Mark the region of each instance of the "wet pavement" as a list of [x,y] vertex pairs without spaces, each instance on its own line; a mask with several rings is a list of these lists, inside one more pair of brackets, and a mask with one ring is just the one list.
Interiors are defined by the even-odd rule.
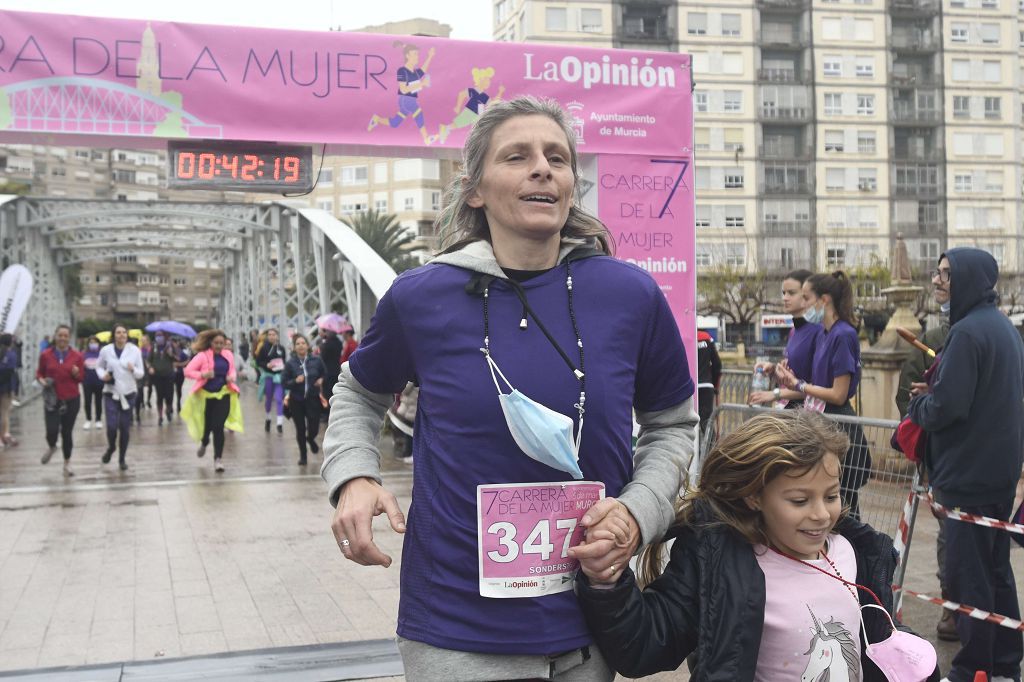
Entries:
[[[37,400],[14,412],[12,429],[21,444],[0,452],[0,672],[63,666],[152,661],[206,656],[223,661],[225,652],[289,651],[281,647],[308,647],[341,656],[323,645],[367,647],[371,641],[393,638],[397,610],[401,540],[380,517],[374,526],[380,545],[396,559],[390,569],[360,567],[342,559],[329,529],[331,511],[318,472],[321,457],[311,454],[308,467],[299,467],[292,425],[286,422],[283,435],[264,432],[262,412],[250,383],[243,398],[246,432],[228,435],[222,475],[213,471],[212,452],[200,460],[180,421],[159,427],[155,410],[143,410],[142,424],[133,430],[127,473],[99,462],[106,445],[104,433],[76,427],[72,478],[63,477],[59,451],[45,467],[38,460],[44,449],[41,404]],[[936,592],[934,546],[936,523],[927,512],[921,514],[912,546],[907,586],[925,592]],[[936,642],[945,669],[956,647],[934,640],[939,608],[907,597],[903,615],[912,628]],[[384,437],[385,483],[408,509],[412,467],[390,458],[390,438]],[[1015,548],[1012,559],[1018,576],[1024,575],[1024,551]],[[650,678],[664,681],[689,679],[680,671]]]

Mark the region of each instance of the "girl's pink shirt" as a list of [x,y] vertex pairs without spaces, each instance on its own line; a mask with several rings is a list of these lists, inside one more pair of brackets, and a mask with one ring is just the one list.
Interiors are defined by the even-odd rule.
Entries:
[[[211,348],[194,355],[184,369],[184,376],[195,381],[189,393],[193,394],[205,385],[206,379],[202,377],[203,372],[214,371],[214,354]],[[241,392],[236,382],[237,376],[233,353],[229,350],[223,349],[220,354],[229,362],[229,369],[226,379],[228,389],[237,394]]]

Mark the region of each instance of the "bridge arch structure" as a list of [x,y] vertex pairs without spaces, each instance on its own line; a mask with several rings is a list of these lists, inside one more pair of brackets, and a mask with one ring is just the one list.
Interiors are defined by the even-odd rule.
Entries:
[[318,314],[329,310],[339,297],[344,301],[350,321],[359,332],[367,325],[377,300],[387,290],[395,276],[394,270],[348,227],[323,209],[295,208],[279,202],[253,204],[58,199],[0,195],[0,249],[5,265],[23,263],[33,275],[33,296],[16,333],[27,342],[21,385],[30,388],[35,367],[34,344],[62,323],[71,323],[72,302],[66,295],[62,273],[67,266],[91,260],[143,255],[204,260],[220,270],[223,284],[215,323],[236,338],[255,328],[275,327],[304,330],[313,325]]

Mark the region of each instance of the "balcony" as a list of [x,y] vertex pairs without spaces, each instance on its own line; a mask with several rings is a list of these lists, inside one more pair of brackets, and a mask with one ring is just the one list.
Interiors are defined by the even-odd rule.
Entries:
[[808,5],[808,0],[757,0],[756,4],[760,10],[769,10],[795,12],[799,12],[805,10]]
[[765,194],[780,195],[808,195],[812,193],[811,183],[806,182],[788,181],[782,182],[765,180],[763,191]]
[[758,70],[758,77],[759,81],[769,83],[780,83],[803,84],[809,83],[811,79],[811,71],[791,69],[763,68]]
[[802,49],[809,45],[809,35],[807,31],[794,28],[782,28],[762,27],[760,34],[760,42],[762,48],[771,48]]
[[928,199],[942,197],[942,187],[934,183],[923,184],[915,182],[905,182],[897,181],[893,183],[893,195],[897,197],[910,197]]
[[940,0],[889,0],[889,5],[890,13],[903,16],[914,15],[934,15],[938,13],[940,9]]
[[795,160],[808,161],[812,159],[814,155],[814,151],[812,147],[807,146],[794,148],[783,148],[777,145],[761,145],[758,149],[758,156],[763,159],[782,160]]
[[812,224],[810,220],[774,221],[764,221],[761,225],[763,235],[768,236],[809,236],[812,229]]
[[897,50],[912,52],[936,52],[940,47],[940,41],[936,33],[929,31],[921,32],[893,32],[890,36],[890,47]]
[[899,102],[895,102],[892,107],[891,114],[891,120],[896,123],[923,124],[935,125],[941,123],[942,119],[942,113],[936,109],[919,109],[915,107],[904,105]]
[[940,85],[940,81],[935,74],[926,74],[915,73],[902,75],[894,74],[890,74],[889,86],[895,88],[935,88]]
[[941,162],[944,158],[944,148],[940,147],[925,149],[896,149],[894,148],[890,150],[890,157],[895,161],[928,162]]
[[942,235],[945,231],[944,223],[940,221],[915,221],[911,222],[896,222],[892,223],[892,229],[897,233],[905,237],[926,236],[937,236]]
[[781,122],[803,123],[810,120],[810,109],[807,107],[780,107],[762,104],[759,110],[759,115],[762,120]]

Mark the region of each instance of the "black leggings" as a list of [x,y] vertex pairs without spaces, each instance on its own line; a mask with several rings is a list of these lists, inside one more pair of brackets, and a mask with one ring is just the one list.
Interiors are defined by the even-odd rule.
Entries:
[[158,413],[162,416],[171,414],[173,409],[174,385],[174,375],[163,376],[155,375],[151,379],[151,386],[154,386],[157,398],[157,405]]
[[95,421],[101,421],[102,415],[103,385],[90,385],[86,384],[83,386],[84,392],[84,408],[87,421],[93,421],[92,410],[93,404],[95,407]]
[[225,439],[224,428],[230,409],[230,396],[225,395],[218,399],[207,398],[205,403],[204,416],[204,432],[201,445],[208,446],[212,434],[214,449],[214,457],[217,459],[221,458],[224,448]]
[[182,390],[184,379],[183,373],[176,373],[174,381],[176,400],[177,398],[177,411],[181,412],[182,394]]
[[319,431],[320,421],[320,406],[318,394],[313,394],[303,400],[290,400],[289,407],[296,430],[296,438],[301,458],[305,460],[307,452],[307,443],[314,444]]
[[58,401],[57,409],[44,411],[47,444],[51,447],[56,447],[59,432],[62,443],[62,449],[64,460],[70,460],[72,452],[73,442],[72,434],[76,418],[80,408],[81,398],[77,396],[71,399],[63,401]]

